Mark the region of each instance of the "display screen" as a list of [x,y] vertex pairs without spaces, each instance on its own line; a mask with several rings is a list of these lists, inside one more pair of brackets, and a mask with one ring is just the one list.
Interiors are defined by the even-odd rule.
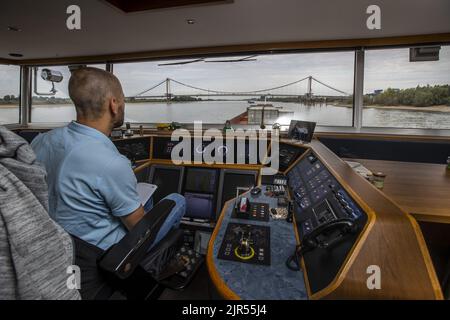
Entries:
[[153,199],[155,204],[163,198],[168,195],[172,193],[179,193],[179,184],[181,177],[182,171],[178,168],[155,168],[150,183],[157,185],[158,187],[153,196]]
[[223,184],[222,195],[221,207],[223,207],[224,203],[229,200],[236,197],[236,188],[239,187],[245,188],[249,188],[253,187],[256,183],[256,173],[240,173],[226,172],[224,176]]
[[217,184],[217,170],[213,169],[189,168],[187,168],[185,188],[186,192],[187,191],[206,193],[215,193],[216,188]]
[[310,142],[312,139],[316,124],[315,122],[300,121],[296,120],[291,120],[291,121],[288,133],[288,138],[302,141],[306,142]]
[[197,193],[185,192],[184,196],[186,200],[186,210],[185,217],[189,218],[204,219],[211,220],[214,214],[214,195],[210,194],[203,194]]

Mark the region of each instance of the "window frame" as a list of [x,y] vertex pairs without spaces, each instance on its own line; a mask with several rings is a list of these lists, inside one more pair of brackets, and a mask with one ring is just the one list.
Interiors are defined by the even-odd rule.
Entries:
[[14,66],[18,66],[19,68],[18,73],[19,71],[19,91],[18,118],[18,122],[1,124],[0,125],[4,126],[8,128],[13,127],[15,127],[19,125],[22,125],[23,103],[23,76],[22,72],[23,68],[24,67],[9,63],[0,63],[0,65],[4,65],[8,66],[9,65]]
[[361,83],[361,87],[360,97],[361,101],[358,107],[360,114],[360,124],[358,133],[382,133],[400,135],[409,135],[432,136],[450,136],[450,128],[446,129],[419,128],[397,127],[381,126],[377,127],[369,126],[363,126],[363,114],[364,104],[363,100],[364,96],[365,58],[366,51],[378,50],[401,49],[408,49],[412,47],[429,46],[450,46],[450,42],[441,42],[439,43],[416,44],[412,45],[400,45],[380,46],[376,46],[365,49],[363,49],[364,54],[361,61],[363,72]]
[[[353,112],[351,126],[332,126],[316,125],[316,132],[321,133],[342,133],[386,135],[404,135],[421,136],[450,137],[450,129],[408,128],[372,127],[362,127],[363,100],[364,80],[364,69],[365,47],[358,46],[356,47],[320,48],[314,49],[285,49],[250,51],[252,50],[232,53],[222,53],[183,55],[184,54],[162,57],[158,57],[127,59],[115,62],[107,61],[90,61],[85,63],[90,64],[106,64],[106,70],[113,72],[115,63],[125,63],[167,60],[199,58],[229,57],[257,54],[275,54],[298,53],[330,52],[353,51],[355,55],[354,64]],[[424,43],[420,43],[393,45],[370,46],[366,49],[384,49],[407,48],[423,45],[425,46],[438,45],[450,45],[450,42],[428,42]],[[133,122],[132,126],[138,126],[142,125],[145,129],[156,129],[156,124],[147,122]],[[26,123],[21,123],[24,125],[54,126],[66,123],[33,123],[30,117]],[[235,128],[260,128],[256,125],[234,125]],[[215,128],[223,124],[203,124],[204,129]],[[192,123],[180,123],[185,129],[193,129],[194,127]],[[71,65],[69,63],[46,63],[45,66]],[[31,113],[31,96],[28,104],[26,107],[27,112]],[[21,68],[27,68],[31,70],[31,66],[24,66]],[[283,125],[282,131],[288,130]],[[77,61],[75,64],[79,64],[84,62]],[[29,94],[31,95],[31,88],[29,88]],[[33,66],[44,66],[37,64]]]
[[52,63],[45,64],[41,64],[26,66],[22,66],[27,74],[27,81],[29,88],[29,92],[27,92],[27,96],[28,100],[26,103],[27,106],[25,111],[27,116],[26,123],[21,123],[23,126],[30,125],[42,127],[57,127],[63,124],[67,124],[70,122],[33,122],[32,119],[33,97],[34,89],[34,81],[33,76],[34,68],[53,67],[59,67],[63,66],[67,67],[70,65],[81,65],[85,64],[89,66],[96,65],[103,65],[105,66],[104,70],[112,72],[112,63],[102,62],[88,63],[76,62],[78,63],[60,64],[50,64]]
[[[136,63],[143,62],[179,60],[184,60],[204,58],[224,58],[243,57],[253,55],[268,55],[313,53],[332,52],[353,52],[354,56],[353,61],[354,69],[356,64],[356,51],[361,48],[350,47],[348,48],[328,48],[306,49],[295,49],[255,51],[229,53],[209,54],[182,56],[166,57],[143,59],[115,62],[118,64]],[[325,127],[324,128],[352,128],[354,123],[355,95],[354,89],[355,83],[355,77],[353,77],[353,85],[352,114],[352,118],[350,121],[350,125],[332,126],[319,125],[315,128]],[[143,126],[145,128],[156,128],[157,123],[145,122],[132,122],[131,125]],[[209,124],[202,123],[203,128],[222,128],[225,123],[207,123]],[[247,125],[232,125],[236,128],[259,128],[258,125],[249,124]],[[179,123],[185,128],[191,130],[195,129],[193,123]],[[283,125],[281,130],[287,132],[289,125]],[[112,72],[114,74],[114,63],[110,63]]]

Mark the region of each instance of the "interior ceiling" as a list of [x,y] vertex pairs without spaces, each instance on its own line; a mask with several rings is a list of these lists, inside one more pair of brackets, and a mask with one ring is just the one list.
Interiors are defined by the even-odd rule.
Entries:
[[[224,2],[228,0],[104,0],[125,12],[133,12],[164,8],[183,6],[212,3],[215,2]],[[231,2],[233,0],[229,0]]]
[[[450,33],[450,0],[341,0],[337,1],[323,0],[237,0],[227,3],[170,8],[131,13],[125,13],[103,0],[56,0],[0,0],[0,58],[11,59],[32,59],[102,55],[172,49],[263,43],[341,39],[373,38],[440,33]],[[366,7],[375,3],[381,7],[382,30],[367,30],[366,25]],[[71,31],[66,28],[66,7],[75,3],[81,7],[81,30]],[[8,53],[23,53],[23,58],[11,58]],[[20,32],[8,31],[8,25],[20,28]],[[195,19],[195,24],[188,24],[186,19]]]

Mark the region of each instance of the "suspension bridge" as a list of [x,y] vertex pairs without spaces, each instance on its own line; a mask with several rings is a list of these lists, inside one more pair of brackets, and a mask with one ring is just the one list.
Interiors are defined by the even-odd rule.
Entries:
[[[296,97],[304,99],[324,99],[331,98],[336,99],[349,97],[350,94],[334,87],[319,80],[312,76],[308,76],[298,80],[269,88],[246,91],[227,91],[204,88],[181,82],[175,79],[168,78],[128,98],[136,100],[147,99],[165,99],[169,101],[177,97],[267,97]],[[313,94],[313,83],[323,87],[320,89],[330,92],[325,94]],[[306,83],[306,89],[304,85]]]

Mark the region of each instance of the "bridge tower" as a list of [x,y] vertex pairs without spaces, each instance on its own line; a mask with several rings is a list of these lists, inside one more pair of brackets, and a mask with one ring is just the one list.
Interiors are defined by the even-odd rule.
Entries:
[[170,85],[170,78],[166,78],[166,100],[169,101],[170,101],[172,97]]
[[308,79],[307,92],[307,96],[308,98],[312,98],[312,76],[309,76]]

